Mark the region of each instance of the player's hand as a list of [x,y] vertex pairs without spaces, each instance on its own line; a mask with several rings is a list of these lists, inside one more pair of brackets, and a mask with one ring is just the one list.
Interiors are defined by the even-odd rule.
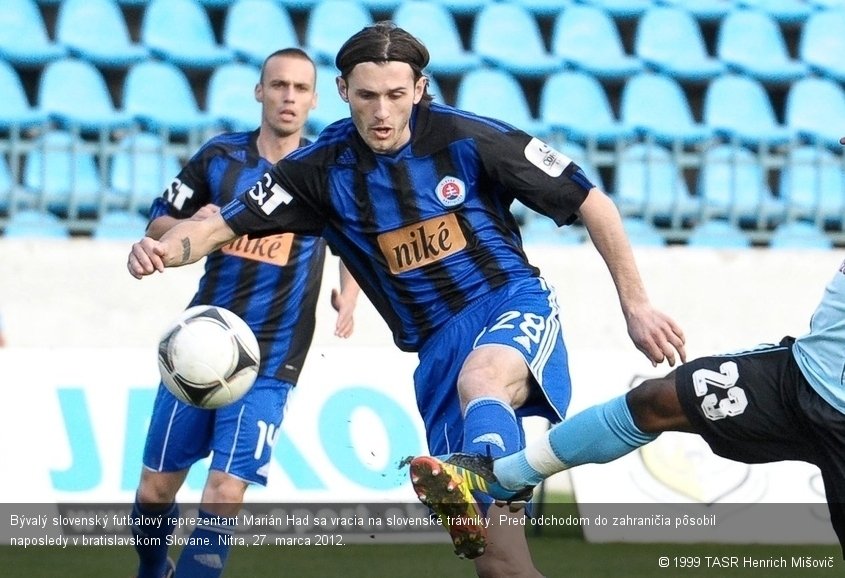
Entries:
[[644,353],[654,366],[666,360],[673,367],[677,361],[676,354],[682,364],[686,361],[685,338],[681,329],[671,318],[648,305],[626,313],[629,336],[640,351]]
[[211,216],[220,212],[220,207],[214,204],[209,203],[205,205],[198,210],[191,216],[190,220],[203,220]]
[[127,267],[130,274],[135,278],[140,279],[157,271],[162,272],[165,267],[164,260],[165,252],[165,248],[163,244],[149,237],[144,237],[142,240],[133,244],[128,258]]
[[331,299],[332,306],[338,313],[335,330],[335,336],[342,338],[347,338],[352,334],[354,327],[354,317],[353,313],[355,306],[355,302],[351,299],[345,297],[341,291],[336,288],[332,290]]

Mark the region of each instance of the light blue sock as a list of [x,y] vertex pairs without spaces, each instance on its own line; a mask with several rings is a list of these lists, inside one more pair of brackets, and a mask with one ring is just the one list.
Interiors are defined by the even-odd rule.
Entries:
[[[494,471],[501,484],[507,488],[514,489],[537,484],[554,473],[576,466],[589,463],[608,463],[654,440],[658,434],[651,434],[641,431],[634,422],[626,401],[626,396],[622,395],[603,404],[591,407],[553,427],[547,434],[548,438],[531,443],[525,450],[494,462]],[[547,459],[549,445],[556,460]]]
[[513,409],[501,400],[490,397],[483,397],[472,400],[465,409],[462,452],[489,455],[495,458],[513,453],[523,447],[521,429]]
[[[147,522],[143,524],[132,524],[131,529],[132,535],[137,538],[154,538],[158,540],[137,540],[135,546],[139,559],[137,578],[161,578],[166,569],[166,564],[168,549],[166,537],[173,533],[179,512],[178,504],[174,503],[163,510],[152,510],[145,507],[138,502],[136,496],[131,515],[134,520],[141,520]],[[150,542],[158,545],[149,545]]]
[[[176,568],[176,576],[195,578],[219,578],[224,570],[229,553],[230,547],[227,542],[219,540],[220,536],[229,537],[234,533],[234,526],[228,523],[229,519],[200,509],[197,516],[209,523],[203,524],[198,524],[192,533],[189,542],[181,552]],[[202,545],[205,541],[209,545]]]

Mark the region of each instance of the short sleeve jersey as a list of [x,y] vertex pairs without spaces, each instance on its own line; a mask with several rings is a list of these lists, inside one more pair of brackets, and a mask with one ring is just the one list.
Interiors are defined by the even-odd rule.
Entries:
[[[315,326],[315,309],[322,279],[326,245],[323,239],[286,233],[259,238],[241,237],[209,255],[205,263],[205,271],[190,305],[206,304],[220,306],[230,310],[244,319],[254,332],[259,343],[261,356],[260,373],[295,384],[312,340]],[[190,217],[206,204],[212,203],[222,207],[231,201],[234,196],[255,183],[273,166],[259,155],[256,143],[258,131],[222,134],[209,140],[187,163],[161,197],[154,202],[151,211],[151,220],[161,215],[169,215],[180,219]]]
[[515,198],[561,225],[571,223],[592,185],[572,161],[537,139],[504,123],[426,101],[416,106],[411,117],[411,140],[393,154],[375,154],[361,138],[350,119],[341,120],[325,129],[317,141],[280,161],[254,186],[223,209],[222,216],[236,233],[277,233],[281,231],[321,233],[344,262],[390,328],[398,348],[416,352],[439,327],[476,300],[507,282],[539,274],[524,255],[519,228],[508,208]]
[[843,263],[825,289],[822,300],[811,318],[809,333],[796,339],[793,350],[797,362],[808,382],[826,401],[845,414],[845,263]]

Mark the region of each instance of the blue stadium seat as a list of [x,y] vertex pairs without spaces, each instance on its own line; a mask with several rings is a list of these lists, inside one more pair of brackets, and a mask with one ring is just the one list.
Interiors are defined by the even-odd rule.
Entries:
[[814,11],[814,7],[802,0],[738,0],[738,5],[745,8],[757,9],[769,15],[782,26],[794,26],[801,25]]
[[278,4],[287,9],[288,11],[300,14],[304,14],[311,10],[320,0],[277,0]]
[[845,124],[845,93],[841,85],[829,79],[816,77],[806,77],[792,84],[788,90],[785,106],[785,125],[798,133],[805,140],[812,143],[818,142],[830,147],[836,151],[840,151],[839,139],[842,135],[842,128]]
[[578,245],[585,241],[586,235],[584,229],[577,226],[568,226],[560,227],[551,219],[545,216],[537,214],[532,211],[524,224],[520,227],[523,244],[553,246]]
[[238,0],[227,9],[222,35],[223,44],[233,51],[238,58],[254,66],[261,66],[268,55],[276,49],[272,47],[286,48],[299,46],[298,38],[291,17],[285,9],[273,0]]
[[620,106],[620,118],[626,124],[637,128],[644,137],[665,145],[679,144],[685,146],[701,145],[713,136],[709,128],[700,124],[694,119],[690,105],[679,83],[666,75],[650,73],[642,73],[629,78],[622,91]]
[[117,210],[104,213],[100,218],[94,227],[92,237],[97,240],[112,240],[129,241],[136,240],[144,236],[146,229],[147,219],[138,213],[133,211],[126,211]]
[[634,246],[639,246],[662,247],[666,245],[666,239],[656,228],[652,223],[645,219],[634,217],[625,217],[623,220],[623,227],[630,243]]
[[644,65],[639,59],[625,53],[619,31],[616,24],[608,13],[598,7],[575,4],[562,11],[554,21],[551,33],[551,53],[560,57],[570,66],[595,75],[601,80],[622,80],[644,69]]
[[774,196],[758,158],[744,147],[721,144],[713,147],[705,151],[698,177],[697,191],[703,205],[704,218],[727,218],[733,223],[753,225],[763,227],[780,221],[785,210],[782,200]]
[[725,65],[708,54],[703,34],[698,23],[689,12],[680,7],[652,6],[642,16],[638,22],[635,35],[634,53],[648,66],[659,72],[664,73],[682,82],[705,82],[725,71]]
[[582,3],[598,7],[606,11],[615,19],[634,19],[640,17],[652,4],[651,0],[578,0]]
[[476,14],[487,5],[495,1],[496,0],[429,0],[435,3],[442,5],[448,9],[453,15],[460,16],[471,16]]
[[807,249],[828,250],[833,248],[833,243],[830,237],[825,234],[821,229],[812,222],[802,221],[791,221],[780,225],[774,230],[770,239],[769,246],[774,249]]
[[103,68],[124,68],[150,57],[147,48],[132,42],[127,25],[119,6],[114,0],[65,0],[59,5],[56,23],[56,40],[67,47],[70,53]]
[[568,157],[580,167],[584,173],[596,187],[604,191],[607,190],[603,181],[601,174],[592,159],[590,154],[585,147],[574,142],[569,141],[554,145],[555,149]]
[[827,149],[817,146],[806,145],[791,148],[779,175],[779,192],[785,203],[787,219],[809,219],[821,224],[841,225],[845,214],[845,164],[841,158]]
[[765,145],[770,147],[785,145],[793,139],[793,133],[778,122],[772,103],[766,90],[760,82],[750,77],[729,73],[712,81],[705,91],[703,109],[703,123],[712,128],[716,135],[725,140],[755,147]]
[[0,215],[7,215],[15,210],[15,192],[16,184],[14,180],[8,163],[6,159],[5,155],[0,155]]
[[217,44],[209,16],[204,8],[195,0],[151,0],[145,9],[141,25],[140,36],[142,43],[156,56],[187,70],[208,70],[230,61],[234,56],[230,49]]
[[570,6],[578,0],[511,0],[512,2],[525,8],[534,15],[539,18],[544,18],[556,16],[565,8]]
[[407,0],[400,5],[393,14],[394,22],[421,40],[430,52],[430,62],[426,70],[436,75],[461,75],[479,66],[481,62],[479,55],[464,49],[454,16],[443,6],[430,0]]
[[533,117],[524,92],[516,78],[505,70],[488,68],[479,68],[464,75],[459,82],[456,93],[456,107],[480,115],[497,119],[508,123],[530,134],[541,137],[549,133],[548,126]]
[[47,132],[36,141],[33,149],[26,155],[23,168],[22,185],[36,198],[38,207],[73,219],[78,216],[95,214],[108,195],[101,181],[96,158],[81,139],[68,132],[56,130]]
[[350,116],[348,104],[343,101],[339,95],[336,85],[336,77],[340,74],[333,65],[322,64],[317,66],[317,82],[318,104],[316,109],[311,111],[306,126],[310,134],[316,135],[331,123]]
[[238,0],[197,0],[201,6],[208,10],[212,10],[225,9],[229,7]]
[[583,71],[571,70],[564,70],[549,76],[541,88],[539,104],[539,116],[553,131],[562,133],[567,140],[574,140],[580,143],[593,143],[603,146],[634,138],[636,130],[619,122],[615,117],[607,93],[596,77]]
[[0,5],[0,57],[16,67],[25,68],[39,68],[52,61],[65,56],[67,52],[66,48],[54,42],[49,38],[44,20],[34,0],[4,0]]
[[814,12],[806,21],[801,30],[798,51],[799,58],[811,67],[813,71],[841,82],[845,82],[845,63],[841,57],[845,52],[845,9],[831,9]]
[[81,131],[86,133],[99,132],[107,133],[116,129],[130,127],[133,123],[132,118],[114,107],[105,79],[98,69],[88,61],[72,58],[67,58],[52,62],[45,67],[41,74],[38,91],[38,106],[45,112],[62,128]]
[[682,226],[684,222],[696,218],[700,211],[700,201],[691,195],[682,172],[667,149],[655,144],[635,144],[622,149],[616,169],[614,199],[623,215],[643,216],[646,220],[663,222],[676,226]]
[[161,132],[166,131],[181,135],[213,126],[214,122],[212,118],[200,111],[195,97],[184,72],[171,63],[151,60],[130,67],[124,82],[123,96],[125,112],[136,118],[146,130]]
[[30,107],[22,80],[10,63],[0,59],[0,100],[3,104],[0,108],[0,131],[9,131],[16,127],[19,130],[41,125],[47,122],[48,118],[47,114],[40,110]]
[[716,43],[716,55],[733,70],[753,77],[767,84],[781,85],[791,83],[806,75],[808,68],[804,63],[791,58],[783,35],[777,23],[770,15],[757,10],[737,9],[728,13],[719,26]]
[[383,14],[389,13],[395,10],[402,2],[402,0],[359,0],[368,10],[374,13]]
[[62,221],[57,216],[45,211],[37,210],[25,210],[14,213],[8,220],[3,233],[4,237],[21,239],[30,238],[39,238],[66,239],[70,238],[69,231]]
[[216,68],[209,79],[207,94],[207,114],[228,130],[242,131],[253,130],[259,126],[261,121],[261,105],[255,99],[254,91],[256,84],[259,80],[260,70],[256,66],[240,63],[230,63]]
[[547,76],[562,67],[562,58],[547,52],[537,20],[523,7],[516,4],[495,2],[487,5],[476,15],[471,42],[472,51],[480,56],[487,64],[504,69],[517,76],[534,78]]
[[824,9],[834,9],[845,8],[845,0],[808,0],[810,4],[817,8]]
[[687,240],[687,246],[703,248],[736,249],[743,249],[751,247],[751,242],[747,235],[738,227],[727,221],[714,219],[706,221],[696,226],[692,231]]
[[707,23],[719,21],[729,12],[734,9],[734,3],[723,0],[656,0],[655,4],[662,5],[680,7],[686,10],[695,17],[698,21]]
[[333,65],[338,51],[345,41],[363,28],[372,24],[373,20],[369,11],[358,0],[320,0],[310,11],[306,27],[304,44],[311,56],[316,62]]
[[115,196],[112,206],[131,211],[147,212],[154,199],[160,196],[181,169],[180,161],[172,152],[168,151],[164,142],[158,135],[140,132],[129,136],[120,141],[109,168],[109,185]]

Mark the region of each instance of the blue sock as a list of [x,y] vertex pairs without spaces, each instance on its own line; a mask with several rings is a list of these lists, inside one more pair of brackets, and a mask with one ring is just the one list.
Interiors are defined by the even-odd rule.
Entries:
[[[176,576],[184,576],[194,578],[218,578],[224,570],[230,548],[227,541],[223,543],[217,538],[232,536],[235,527],[227,522],[231,519],[199,509],[197,518],[204,519],[207,523],[197,525],[190,537],[190,541],[181,552],[176,569]],[[209,545],[202,545],[205,541]]]
[[166,569],[168,547],[166,541],[166,537],[173,533],[179,512],[179,506],[175,502],[164,510],[151,510],[138,503],[137,496],[131,514],[132,518],[147,523],[133,524],[131,528],[132,535],[139,538],[157,538],[157,540],[145,540],[145,542],[152,542],[158,545],[141,544],[136,543],[135,548],[139,558],[139,565],[137,578],[161,578]]
[[515,489],[528,485],[535,485],[556,472],[587,463],[608,463],[654,440],[659,435],[642,432],[634,422],[624,395],[583,411],[555,426],[548,432],[547,437],[531,444],[522,452],[496,461],[494,471],[501,484],[507,488]]
[[489,455],[494,458],[517,452],[523,445],[522,431],[513,409],[508,405],[499,399],[487,397],[473,399],[467,406],[464,417],[464,424],[462,452]]

